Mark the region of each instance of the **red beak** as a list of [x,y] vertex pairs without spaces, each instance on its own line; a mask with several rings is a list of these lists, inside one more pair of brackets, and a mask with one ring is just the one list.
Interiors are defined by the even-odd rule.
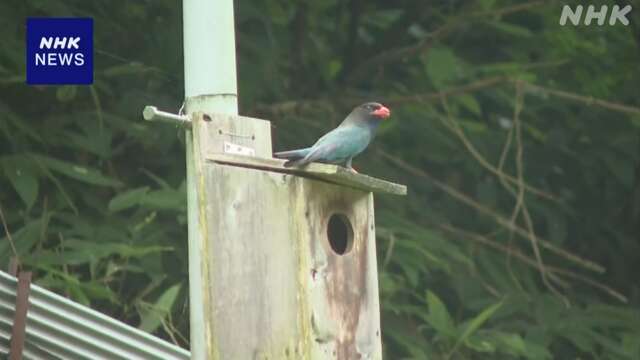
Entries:
[[380,108],[372,112],[371,114],[379,117],[384,119],[385,118],[389,117],[391,113],[389,109],[387,107],[383,106],[380,107]]

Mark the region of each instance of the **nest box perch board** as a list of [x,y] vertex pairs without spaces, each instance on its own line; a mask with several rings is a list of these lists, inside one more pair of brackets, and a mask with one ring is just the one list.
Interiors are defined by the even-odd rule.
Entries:
[[190,243],[190,270],[198,269],[201,301],[190,301],[205,318],[203,327],[209,359],[382,359],[376,255],[373,192],[406,195],[406,187],[348,171],[335,165],[311,164],[304,168],[284,168],[281,160],[272,158],[270,122],[264,120],[230,115],[193,113],[190,120],[193,145],[193,161],[197,200],[198,213],[199,241]]

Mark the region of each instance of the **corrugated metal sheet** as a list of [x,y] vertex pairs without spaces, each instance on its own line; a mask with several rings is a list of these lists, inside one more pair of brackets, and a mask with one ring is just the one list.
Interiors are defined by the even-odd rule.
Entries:
[[[70,360],[80,359],[131,360],[139,359],[144,360],[157,359],[166,360],[190,358],[190,352],[158,338],[56,294],[32,283],[29,299],[29,309],[27,315],[26,340],[23,358],[29,360],[53,360],[57,359]],[[0,353],[7,354],[8,352],[14,313],[16,293],[17,279],[7,273],[0,271]]]

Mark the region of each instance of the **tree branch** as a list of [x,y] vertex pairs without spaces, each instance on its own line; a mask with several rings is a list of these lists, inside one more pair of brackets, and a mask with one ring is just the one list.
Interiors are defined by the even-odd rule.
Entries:
[[[516,258],[531,267],[538,268],[538,263],[521,252],[510,248],[479,234],[474,233],[454,227],[448,224],[440,224],[439,227],[449,233],[461,235],[470,240],[491,248],[508,254]],[[628,298],[612,288],[592,279],[586,277],[580,274],[567,270],[551,266],[546,266],[547,271],[550,279],[563,286],[566,287],[566,282],[557,276],[560,275],[580,281],[590,285],[602,291],[624,303],[628,302]]]
[[530,92],[534,94],[539,93],[547,94],[556,96],[560,98],[566,99],[582,103],[589,106],[594,105],[602,107],[611,110],[626,113],[637,115],[640,115],[640,108],[618,103],[611,102],[604,100],[560,90],[551,89],[543,86],[536,85],[520,80],[512,80],[518,83],[520,83]]
[[444,97],[452,96],[467,93],[474,92],[485,88],[492,87],[498,84],[508,81],[508,78],[503,76],[495,76],[477,80],[461,86],[453,87],[437,92],[432,92],[412,95],[404,96],[392,96],[385,99],[388,103],[397,105],[409,102],[432,102],[439,101]]
[[[460,140],[470,153],[476,160],[483,167],[498,177],[500,180],[509,182],[517,185],[519,180],[503,171],[501,166],[497,168],[488,162],[480,153],[471,142],[457,122],[452,117],[445,100],[442,101],[447,112],[447,117],[445,120],[444,125],[452,131]],[[524,188],[528,191],[539,196],[553,201],[560,202],[560,200],[554,195],[534,187],[524,182]],[[513,195],[515,192],[512,187],[507,185],[507,189],[511,191]]]
[[[500,225],[508,230],[512,231],[525,239],[531,241],[529,232],[512,223],[500,214],[493,210],[477,202],[465,194],[435,178],[425,170],[413,166],[399,158],[380,150],[379,154],[400,168],[413,175],[424,178],[428,180],[437,187],[455,199],[473,208],[479,212],[492,218]],[[592,271],[599,273],[605,272],[605,268],[601,265],[558,247],[549,241],[538,236],[537,240],[544,248],[574,263]]]

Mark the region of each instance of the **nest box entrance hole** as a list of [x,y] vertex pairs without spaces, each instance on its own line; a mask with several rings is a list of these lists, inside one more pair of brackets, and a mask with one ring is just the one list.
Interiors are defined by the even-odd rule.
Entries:
[[343,255],[349,252],[353,247],[354,237],[354,233],[352,225],[348,217],[343,214],[336,213],[330,216],[327,227],[327,237],[332,250],[339,255]]

